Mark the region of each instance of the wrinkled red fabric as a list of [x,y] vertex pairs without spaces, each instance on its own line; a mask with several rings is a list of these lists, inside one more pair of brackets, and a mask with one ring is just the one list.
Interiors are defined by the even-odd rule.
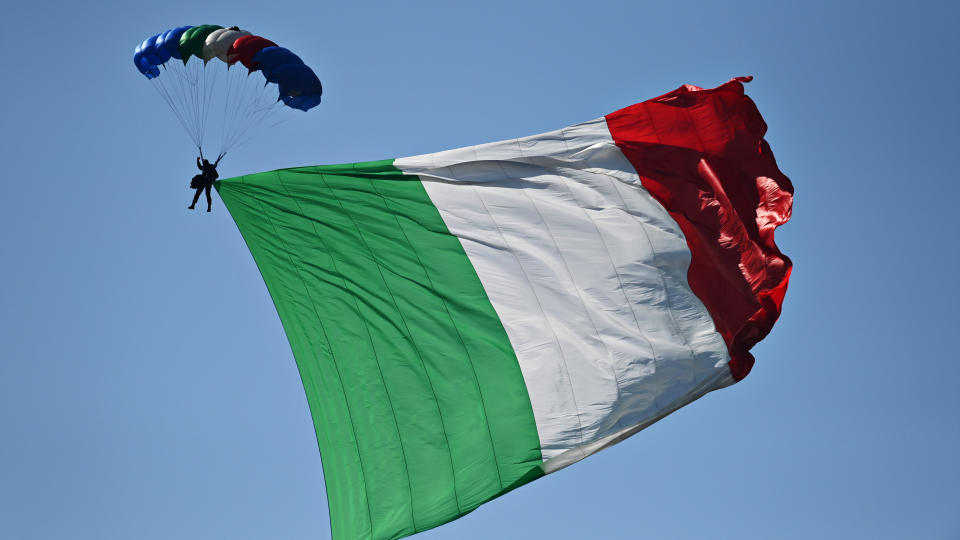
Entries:
[[259,67],[251,60],[261,49],[277,45],[273,42],[260,36],[248,35],[239,38],[233,43],[228,51],[229,65],[239,61],[251,72],[256,71]]
[[681,227],[692,255],[687,277],[694,293],[701,299],[727,345],[731,358],[729,369],[737,382],[748,374],[755,360],[748,350],[769,333],[780,313],[792,266],[790,259],[781,253],[774,241],[774,229],[791,219],[793,184],[779,169],[764,136],[767,126],[752,100],[744,94],[743,82],[749,82],[753,77],[740,77],[709,91],[688,84],[662,96],[620,110],[605,116],[613,139],[637,171],[645,188],[664,206]]

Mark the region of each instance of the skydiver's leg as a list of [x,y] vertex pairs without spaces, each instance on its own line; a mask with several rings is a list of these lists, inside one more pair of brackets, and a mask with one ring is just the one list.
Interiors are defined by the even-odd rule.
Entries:
[[195,205],[199,199],[200,196],[203,189],[202,185],[201,187],[197,188],[191,204],[188,208],[190,209],[194,209]]
[[211,201],[212,203],[211,194],[211,185],[213,184],[207,183],[205,187],[205,192],[207,204],[208,205],[207,212],[211,212]]

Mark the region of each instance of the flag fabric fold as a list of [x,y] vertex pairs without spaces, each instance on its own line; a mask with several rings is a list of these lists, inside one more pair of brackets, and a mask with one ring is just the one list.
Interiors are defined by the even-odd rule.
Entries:
[[321,453],[334,538],[400,538],[453,520],[489,500],[628,437],[689,402],[743,378],[754,364],[749,349],[769,332],[780,311],[791,265],[774,243],[773,229],[789,220],[793,191],[763,139],[766,126],[752,101],[743,94],[742,78],[708,91],[689,86],[594,120],[540,135],[394,160],[278,170],[223,180],[216,185],[262,273],[286,331],[307,393]]

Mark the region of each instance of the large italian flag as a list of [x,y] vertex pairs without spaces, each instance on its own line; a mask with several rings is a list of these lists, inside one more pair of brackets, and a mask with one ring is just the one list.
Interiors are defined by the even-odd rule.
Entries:
[[779,313],[791,266],[774,244],[774,228],[790,219],[792,185],[777,167],[763,136],[767,126],[737,79],[709,91],[690,86],[587,122],[540,135],[393,160],[278,170],[223,180],[217,187],[257,262],[286,330],[307,394],[319,442],[334,538],[398,538],[434,527],[468,513],[482,503],[629,437],[687,403],[745,377],[754,361],[747,350],[768,333]]

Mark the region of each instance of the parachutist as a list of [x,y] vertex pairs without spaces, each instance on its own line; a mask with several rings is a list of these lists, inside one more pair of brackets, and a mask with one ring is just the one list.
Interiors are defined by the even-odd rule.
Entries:
[[202,172],[194,177],[191,181],[190,187],[196,190],[192,203],[188,208],[193,210],[202,192],[205,192],[207,204],[207,212],[211,212],[211,205],[212,201],[210,192],[213,183],[219,176],[216,168],[223,156],[222,153],[213,164],[200,156],[196,158],[196,165]]

